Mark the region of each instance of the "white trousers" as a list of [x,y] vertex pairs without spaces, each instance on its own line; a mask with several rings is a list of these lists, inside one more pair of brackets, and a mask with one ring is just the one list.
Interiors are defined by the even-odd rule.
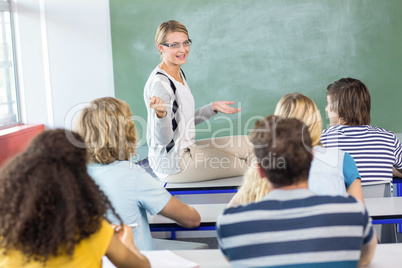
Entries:
[[241,135],[237,136],[222,137],[218,138],[197,140],[193,145],[187,147],[180,159],[180,166],[181,172],[168,176],[160,180],[173,183],[196,182],[228,177],[241,176],[246,172],[251,162],[251,158],[253,157],[253,147],[247,135]]

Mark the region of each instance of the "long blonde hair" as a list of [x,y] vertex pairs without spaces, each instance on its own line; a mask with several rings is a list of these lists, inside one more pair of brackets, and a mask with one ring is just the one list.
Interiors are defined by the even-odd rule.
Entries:
[[89,155],[89,162],[109,164],[117,160],[129,160],[131,156],[135,153],[137,139],[137,135],[130,109],[127,103],[118,99],[110,97],[95,99],[85,108],[81,112],[75,122],[73,129],[82,136],[86,144]]
[[312,140],[312,146],[319,145],[322,131],[322,119],[319,111],[316,105],[312,99],[303,94],[299,93],[293,93],[291,94],[287,94],[281,98],[277,104],[274,114],[278,116],[289,118],[295,118],[300,120],[305,123],[307,127]]
[[238,189],[237,198],[237,204],[243,204],[243,205],[251,203],[260,201],[270,190],[268,180],[265,178],[261,178],[258,171],[256,162],[251,164],[251,165],[246,173],[245,173],[241,187]]

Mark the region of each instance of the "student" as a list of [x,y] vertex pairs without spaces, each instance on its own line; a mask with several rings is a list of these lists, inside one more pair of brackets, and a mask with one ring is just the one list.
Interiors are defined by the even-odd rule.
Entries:
[[367,86],[359,80],[351,78],[343,78],[327,86],[327,110],[331,127],[323,131],[321,139],[324,146],[330,148],[334,147],[346,151],[353,157],[355,161],[363,182],[368,181],[382,181],[391,182],[393,175],[393,168],[402,171],[402,147],[400,142],[393,133],[382,128],[370,126],[371,97]]
[[363,204],[352,197],[334,196],[319,196],[308,190],[308,177],[312,156],[309,148],[312,148],[312,141],[305,125],[296,118],[284,118],[272,115],[257,122],[251,134],[251,140],[254,145],[260,176],[268,180],[271,186],[271,191],[261,201],[244,206],[239,206],[226,209],[217,221],[217,229],[219,245],[223,253],[230,261],[233,267],[282,267],[294,265],[299,267],[354,267],[358,265],[367,265],[373,257],[377,241],[373,231],[369,216]]
[[61,129],[44,131],[34,139],[26,151],[13,159],[0,173],[0,214],[0,267],[102,267],[102,256],[106,255],[117,267],[151,267],[148,261],[138,250],[134,245],[130,230],[127,226],[121,227],[119,233],[115,232],[112,227],[104,218],[108,209],[122,223],[108,199],[89,176],[86,170],[87,153],[85,149],[75,146],[68,140],[67,136],[73,137],[78,141],[83,141],[77,134]]
[[228,203],[228,207],[247,204],[260,201],[269,191],[269,185],[267,180],[261,178],[256,167],[256,163],[252,163],[248,170],[245,174],[242,183],[237,192]]
[[227,114],[233,114],[242,110],[228,106],[235,103],[230,101],[215,101],[196,110],[194,99],[183,72],[180,67],[186,63],[192,41],[185,26],[177,21],[171,20],[163,23],[158,27],[155,40],[162,62],[152,71],[144,88],[144,99],[148,114],[147,129],[147,141],[149,148],[149,163],[154,172],[161,180],[169,182],[193,182],[233,176],[243,175],[248,167],[249,156],[252,151],[247,136],[225,137],[195,141],[195,126],[211,117],[219,112]]
[[[141,167],[129,161],[131,155],[135,154],[135,147],[137,139],[136,132],[130,109],[126,102],[110,97],[93,100],[87,107],[82,110],[75,123],[74,128],[83,138],[88,148],[89,156],[88,172],[109,198],[113,206],[126,224],[139,224],[134,230],[134,241],[139,250],[155,250],[155,244],[152,238],[147,218],[147,212],[152,215],[160,214],[175,221],[180,225],[189,228],[199,227],[200,217],[197,211],[169,194],[162,184],[152,177]],[[117,220],[110,212],[107,217],[113,224]]]
[[[286,94],[277,104],[275,111],[275,115],[287,118],[296,118],[302,121],[306,124],[312,140],[314,155],[309,174],[309,178],[308,182],[310,190],[321,195],[345,195],[346,192],[364,203],[359,174],[355,163],[353,159],[349,154],[334,148],[330,149],[324,148],[320,145],[320,139],[322,128],[322,120],[318,109],[312,99],[300,93],[293,93],[291,94]],[[268,193],[268,185],[265,181],[260,179],[256,171],[254,169],[254,176],[245,178],[239,190],[229,203],[228,207],[238,204],[245,204],[258,201],[265,197],[261,193]],[[243,202],[236,202],[237,199]]]
[[347,193],[358,199],[364,203],[359,173],[354,160],[349,154],[335,148],[329,149],[321,146],[320,140],[322,129],[322,121],[320,113],[316,105],[312,99],[300,93],[293,93],[291,94],[286,94],[277,104],[274,114],[280,116],[288,118],[292,117],[300,120],[306,124],[312,140],[314,155],[309,175],[309,189],[314,192],[321,195],[344,195],[346,188]]

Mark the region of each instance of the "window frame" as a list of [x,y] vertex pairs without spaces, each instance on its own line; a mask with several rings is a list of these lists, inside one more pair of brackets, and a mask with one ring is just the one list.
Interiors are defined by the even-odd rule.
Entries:
[[[4,125],[0,125],[0,130],[2,130],[18,126],[23,124],[21,116],[22,116],[21,111],[21,104],[19,88],[18,82],[18,78],[16,58],[15,36],[14,25],[14,18],[12,10],[12,5],[10,1],[11,0],[0,0],[0,12],[9,12],[10,16],[10,25],[11,37],[12,57],[14,77],[15,94],[16,106],[16,115],[18,119],[17,122],[10,124]],[[12,82],[11,80],[10,83]]]

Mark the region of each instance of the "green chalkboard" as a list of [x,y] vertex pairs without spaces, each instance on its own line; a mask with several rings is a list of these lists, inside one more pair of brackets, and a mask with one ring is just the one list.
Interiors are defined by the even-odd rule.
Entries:
[[325,111],[327,85],[342,77],[352,77],[360,79],[368,86],[372,96],[372,125],[380,126],[395,132],[402,132],[402,107],[400,103],[402,96],[402,0],[376,0],[254,0],[154,0],[150,1],[128,0],[112,0],[110,4],[115,89],[116,97],[128,102],[133,112],[143,143],[145,139],[146,110],[143,98],[143,88],[150,73],[160,61],[154,40],[157,27],[163,21],[174,19],[186,25],[193,43],[188,61],[183,67],[198,107],[215,100],[232,100],[244,110],[239,114],[227,116],[218,115],[197,127],[197,139],[206,137],[245,134],[253,127],[255,119],[273,113],[276,103],[284,94],[297,91],[308,95],[317,103],[324,120],[324,128],[329,124]]

